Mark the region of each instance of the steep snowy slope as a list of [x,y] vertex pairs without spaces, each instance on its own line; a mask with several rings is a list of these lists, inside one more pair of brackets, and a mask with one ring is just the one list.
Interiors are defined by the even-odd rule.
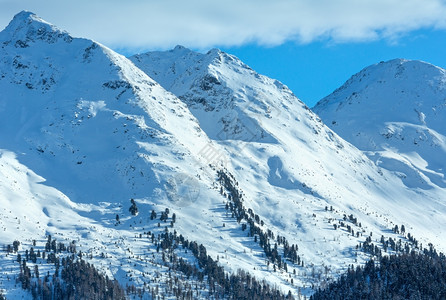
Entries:
[[[77,201],[90,203],[104,200],[119,201],[132,197],[149,196],[154,189],[158,188],[169,172],[174,173],[188,171],[193,174],[200,165],[186,159],[209,141],[183,103],[167,92],[125,58],[90,40],[74,38],[28,12],[24,12],[18,15],[0,35],[1,47],[0,84],[1,91],[0,104],[2,117],[0,121],[1,147],[13,150],[20,154],[19,160],[40,169],[40,174],[57,187],[66,191],[71,198]],[[76,191],[70,192],[75,182]]]
[[424,62],[397,59],[380,63],[366,68],[351,78],[341,87],[332,94],[320,101],[314,109],[331,128],[367,154],[378,166],[388,169],[398,175],[407,187],[424,190],[446,188],[446,126],[446,71],[442,69]]
[[438,224],[446,225],[443,215],[446,210],[445,204],[437,201],[439,197],[437,192],[419,193],[406,187],[398,177],[378,167],[357,149],[340,138],[320,121],[319,117],[312,112],[285,86],[277,81],[258,74],[235,57],[214,49],[205,54],[196,53],[178,45],[174,50],[163,52],[152,52],[136,55],[130,58],[137,66],[186,103],[206,133],[223,147],[232,160],[228,162],[228,168],[232,169],[247,197],[247,206],[252,208],[275,226],[291,241],[298,241],[299,247],[307,259],[318,266],[324,265],[334,269],[338,268],[334,261],[341,259],[348,263],[351,252],[358,240],[341,238],[330,224],[331,213],[324,214],[324,206],[333,206],[343,213],[356,215],[367,228],[359,231],[375,232],[373,236],[386,235],[395,224],[403,224],[419,237],[424,237],[445,249],[445,241],[439,237],[444,232]]
[[[23,238],[28,238],[33,235],[38,236],[45,235],[47,230],[47,226],[52,227],[52,223],[61,222],[61,212],[65,213],[66,220],[73,226],[79,219],[83,219],[74,211],[83,209],[72,202],[64,195],[55,189],[41,184],[45,180],[34,172],[18,162],[16,156],[11,152],[0,149],[0,194],[1,200],[0,223],[0,230],[3,242]],[[37,225],[35,220],[38,220]]]

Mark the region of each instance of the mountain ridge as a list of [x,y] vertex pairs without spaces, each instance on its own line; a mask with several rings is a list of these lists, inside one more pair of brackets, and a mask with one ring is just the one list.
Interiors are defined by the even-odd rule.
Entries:
[[[112,115],[112,120],[126,119],[136,127],[144,139],[159,136],[164,143],[170,143],[168,139],[177,138],[178,152],[196,152],[195,147],[201,143],[191,137],[195,135],[202,140],[201,144],[205,145],[208,141],[201,138],[200,130],[184,105],[164,90],[126,59],[92,40],[70,38],[70,44],[66,43],[65,39],[61,42],[50,40],[28,39],[29,47],[40,47],[45,54],[43,59],[32,60],[37,54],[29,55],[28,47],[15,51],[12,61],[6,59],[10,56],[5,53],[8,46],[3,47],[4,57],[3,62],[16,70],[11,81],[26,88],[24,93],[32,93],[37,89],[52,96],[42,96],[43,101],[33,101],[36,110],[47,104],[46,111],[52,107],[55,112],[68,108],[65,114],[69,119],[62,122],[72,133],[70,139],[87,137],[88,135],[80,135],[76,132],[83,128],[82,124],[90,120],[98,120],[101,114]],[[27,138],[40,153],[54,152],[64,146],[67,129],[61,128],[54,130],[57,116],[45,112],[45,116],[54,121],[41,120],[45,125],[42,129],[50,139],[59,135],[58,145],[53,145],[54,149],[47,149],[46,142],[38,146],[32,138]],[[28,24],[36,35],[40,28],[50,29],[57,35],[60,31],[55,27],[42,22],[31,13],[21,13],[18,21]],[[42,117],[17,107],[24,118],[21,133],[31,126],[33,121]],[[112,74],[108,79],[90,76],[96,72],[104,72]],[[52,49],[56,47],[56,42],[62,54],[56,55]],[[144,147],[144,143],[133,146],[136,152]],[[95,150],[86,143],[82,142],[85,147],[94,154]],[[73,84],[85,88],[81,90],[72,88]],[[179,119],[183,126],[178,126],[173,120]],[[2,102],[4,107],[8,103],[5,96]],[[77,155],[78,163],[82,163],[81,155]],[[23,27],[22,32],[29,32],[28,27]],[[27,15],[31,21],[30,25],[26,20]],[[10,140],[17,140],[21,134]],[[66,65],[65,61],[74,61]],[[7,73],[4,79],[12,75]],[[35,117],[26,117],[24,113]],[[4,120],[3,123],[15,123]],[[103,101],[107,98],[114,101]],[[164,98],[161,102],[157,97]],[[172,133],[178,133],[174,138]],[[147,98],[144,94],[152,95]]]

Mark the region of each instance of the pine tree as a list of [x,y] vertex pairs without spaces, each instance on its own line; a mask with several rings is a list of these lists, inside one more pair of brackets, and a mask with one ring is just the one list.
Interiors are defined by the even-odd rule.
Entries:
[[133,215],[137,215],[138,213],[138,208],[137,208],[135,200],[133,198],[129,201],[131,201],[131,205],[129,209],[129,212]]

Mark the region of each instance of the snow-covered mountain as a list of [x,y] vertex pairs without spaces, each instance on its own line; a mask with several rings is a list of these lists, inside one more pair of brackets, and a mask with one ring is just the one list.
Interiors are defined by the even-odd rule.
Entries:
[[[440,237],[443,231],[436,224],[445,224],[443,215],[446,210],[445,203],[438,203],[439,192],[423,193],[406,187],[398,177],[376,166],[354,147],[340,138],[320,121],[319,117],[312,112],[285,86],[277,81],[258,74],[235,57],[215,49],[203,54],[194,52],[178,45],[174,50],[163,52],[152,52],[136,55],[130,58],[138,67],[185,102],[209,137],[222,146],[231,159],[228,163],[238,178],[243,179],[241,183],[248,197],[249,206],[279,226],[279,230],[289,239],[300,241],[300,249],[305,249],[305,256],[317,265],[332,264],[333,258],[345,249],[354,246],[347,241],[332,243],[326,241],[333,234],[326,231],[329,227],[319,226],[311,221],[314,212],[321,212],[325,206],[334,206],[348,214],[360,215],[360,219],[367,220],[378,236],[398,223],[406,223],[413,230],[420,230],[416,236],[429,236],[429,240],[437,245],[446,246]],[[309,236],[324,242],[313,244],[307,240]],[[233,120],[228,127],[227,120]]]
[[446,115],[446,70],[424,62],[396,59],[368,67],[352,77],[341,87],[318,103],[314,109],[327,124],[342,137],[362,150],[379,166],[395,173],[407,187],[419,190],[441,189],[443,193],[446,186],[446,129],[445,125]]
[[[365,247],[371,241],[379,245],[381,235],[408,242],[404,234],[394,233],[389,229],[403,225],[419,240],[446,250],[445,242],[441,237],[446,222],[442,215],[446,210],[435,191],[417,190],[403,184],[398,176],[375,165],[366,155],[333,132],[284,85],[277,81],[258,74],[235,57],[215,49],[203,54],[179,47],[167,52],[153,52],[126,58],[92,40],[76,38],[28,12],[20,12],[0,34],[0,238],[5,245],[19,239],[23,246],[43,247],[48,235],[68,243],[74,240],[89,262],[121,283],[156,289],[174,298],[173,287],[195,286],[194,297],[206,297],[213,287],[209,275],[217,265],[233,275],[240,269],[286,293],[310,295],[314,285],[321,285],[344,270],[349,264],[364,262],[369,256]],[[0,254],[0,263],[7,266],[10,272],[0,272],[0,289],[5,289],[7,297],[29,296],[10,280],[21,268],[11,262],[10,254]],[[182,269],[178,267],[177,258],[182,259]],[[202,272],[208,280],[199,279]]]

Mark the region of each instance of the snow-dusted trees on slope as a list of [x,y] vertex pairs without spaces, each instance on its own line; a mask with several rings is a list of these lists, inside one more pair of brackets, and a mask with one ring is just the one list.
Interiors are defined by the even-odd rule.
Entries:
[[326,288],[315,293],[311,298],[313,300],[336,299],[446,299],[446,258],[443,254],[439,254],[431,247],[428,249],[424,249],[424,253],[417,253],[413,251],[409,254],[384,256],[377,261],[371,260],[363,267],[349,268],[348,272]]

